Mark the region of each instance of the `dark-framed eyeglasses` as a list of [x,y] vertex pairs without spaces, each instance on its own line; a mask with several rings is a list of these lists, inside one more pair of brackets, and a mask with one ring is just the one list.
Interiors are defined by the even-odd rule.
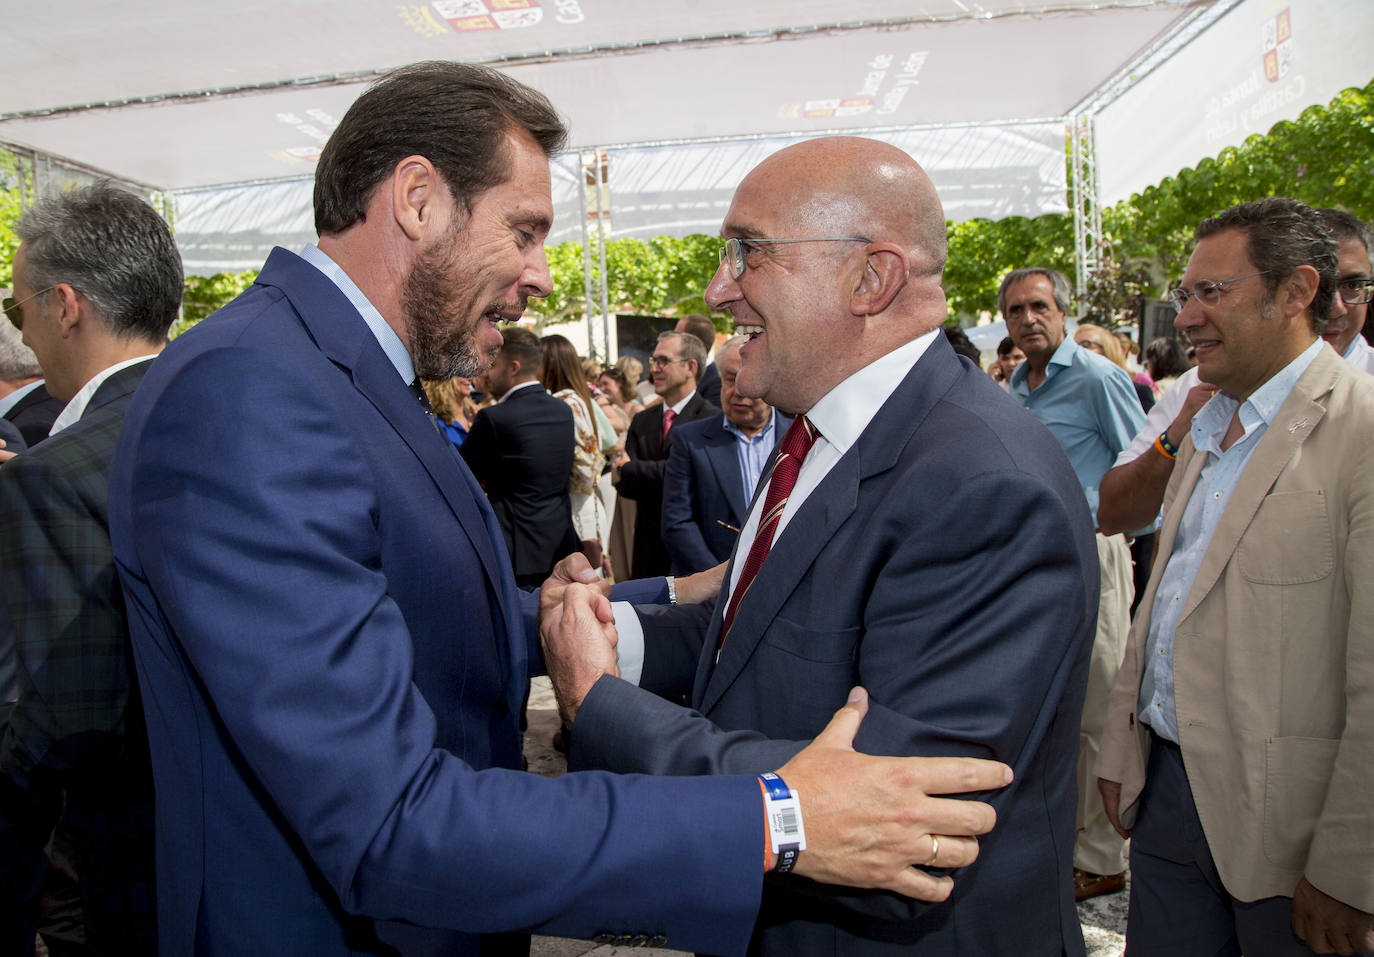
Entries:
[[738,280],[743,276],[747,268],[746,257],[752,246],[762,244],[785,244],[819,242],[853,242],[868,243],[872,240],[859,237],[817,237],[795,238],[749,238],[733,237],[727,239],[719,251],[721,263],[728,263],[734,280]]
[[649,358],[649,365],[654,368],[661,368],[676,362],[682,362],[689,361],[687,358],[656,355],[651,355]]
[[4,313],[15,328],[22,330],[23,318],[20,306],[50,292],[57,287],[52,286],[31,295],[22,300],[17,301],[11,297],[4,297],[2,304]]
[[1181,313],[1192,297],[1207,305],[1215,305],[1219,303],[1226,287],[1242,280],[1268,274],[1269,270],[1254,273],[1219,281],[1201,280],[1192,284],[1189,288],[1179,287],[1169,292],[1168,299],[1176,313]]
[[1343,302],[1348,305],[1355,305],[1368,303],[1374,300],[1374,278],[1353,278],[1339,281],[1337,285],[1337,292]]

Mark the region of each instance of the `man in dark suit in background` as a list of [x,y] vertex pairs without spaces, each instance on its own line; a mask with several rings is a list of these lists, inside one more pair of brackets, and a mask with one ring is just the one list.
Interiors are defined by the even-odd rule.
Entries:
[[[594,774],[548,779],[522,773],[517,711],[540,657],[531,629],[536,602],[516,588],[499,524],[472,474],[427,413],[417,381],[483,373],[503,340],[495,324],[518,320],[528,299],[552,288],[543,244],[553,221],[549,160],[566,133],[548,100],[493,69],[436,61],[394,71],[358,97],[323,148],[314,181],[318,241],[297,254],[276,248],[251,289],[171,345],[146,376],[129,410],[110,473],[110,523],[144,701],[155,783],[160,955],[236,952],[310,955],[518,953],[504,933],[527,931],[738,954],[747,944],[763,876],[764,798],[755,775],[673,781]],[[808,844],[796,869],[828,881],[884,886],[938,899],[949,883],[921,881],[911,870],[931,828],[981,834],[992,822],[986,805],[925,795],[1002,786],[1011,772],[994,762],[870,758],[845,749],[863,708],[847,706],[829,735],[780,769],[804,795]],[[576,554],[540,592],[552,619],[596,577]],[[633,599],[668,598],[666,581],[616,586]]]
[[661,535],[662,501],[666,468],[675,429],[682,424],[720,414],[720,409],[706,401],[695,389],[706,361],[705,349],[696,337],[683,332],[669,331],[660,334],[649,361],[651,382],[662,401],[633,416],[627,432],[625,448],[630,460],[614,468],[612,478],[619,494],[637,502],[633,551],[632,577],[642,578],[668,574],[672,562]]
[[689,334],[701,341],[708,360],[699,377],[697,384],[697,391],[709,404],[721,406],[721,376],[717,362],[710,361],[710,356],[715,347],[716,330],[714,325],[708,317],[698,314],[689,314],[679,319],[675,325],[675,331]]
[[739,349],[745,337],[736,337],[723,344],[718,354],[724,415],[685,424],[676,431],[665,475],[662,517],[662,537],[672,559],[673,574],[684,575],[710,568],[729,558],[736,542],[756,486],[784,433],[791,426],[791,417],[775,413],[763,400],[744,396],[734,386],[740,366]]
[[27,446],[35,445],[47,437],[53,422],[66,403],[50,395],[45,387],[40,366],[31,349],[24,345],[18,327],[22,315],[23,299],[30,295],[26,289],[25,296],[12,295],[5,298],[5,312],[10,321],[0,324],[0,419],[19,430]]
[[4,792],[4,868],[14,868],[16,898],[22,912],[0,922],[32,943],[34,924],[29,894],[43,866],[42,850],[60,813],[78,877],[88,954],[157,952],[153,883],[152,778],[140,699],[134,678],[124,603],[114,568],[107,518],[107,473],[128,404],[178,313],[182,290],[182,265],[167,224],[141,199],[105,183],[45,199],[20,218],[14,274],[24,340],[35,352],[55,397],[67,401],[50,438],[0,468],[0,564],[5,622],[16,643],[18,697],[0,738],[0,786]]
[[[614,609],[622,662],[645,630],[641,685],[588,668],[572,681],[561,661],[584,659],[589,628],[549,626],[547,652],[563,712],[572,718],[570,765],[662,774],[736,773],[771,766],[806,740],[855,684],[869,688],[872,704],[856,744],[868,753],[992,756],[1015,765],[1015,782],[989,799],[998,809],[997,826],[942,904],[914,903],[886,893],[839,891],[785,874],[769,877],[750,952],[766,955],[1083,955],[1072,881],[1077,737],[1097,601],[1097,573],[1091,520],[1072,469],[1045,429],[971,364],[959,361],[939,330],[948,312],[940,284],[946,256],[945,219],[932,183],[904,151],[876,141],[837,136],[808,141],[777,152],[744,179],[725,218],[726,254],[707,291],[708,303],[732,311],[737,329],[751,337],[742,349],[737,389],[796,416],[748,518],[714,612],[707,608]],[[927,864],[941,867],[960,842],[937,835]],[[668,694],[690,689],[693,711],[670,704],[643,686]]]
[[0,458],[1,463],[12,455],[24,450],[27,446],[19,429],[6,420],[0,418],[0,439],[4,444],[0,448],[0,452],[7,452],[11,454]]
[[549,576],[558,560],[579,549],[580,543],[572,521],[569,482],[574,456],[574,421],[568,405],[550,395],[538,379],[542,353],[539,338],[527,329],[513,328],[503,331],[503,342],[492,368],[484,375],[482,388],[498,401],[477,413],[460,453],[483,487],[498,519],[520,588],[535,589]]

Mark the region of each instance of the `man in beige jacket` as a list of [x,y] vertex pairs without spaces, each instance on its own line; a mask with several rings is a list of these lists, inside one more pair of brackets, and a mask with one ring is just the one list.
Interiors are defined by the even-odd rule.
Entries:
[[1200,376],[1221,390],[1199,413],[1176,454],[1156,563],[1111,697],[1099,768],[1104,805],[1123,836],[1133,836],[1127,955],[1351,953],[1374,952],[1374,590],[1374,376],[1351,370],[1319,337],[1336,286],[1337,245],[1305,205],[1274,197],[1235,207],[1203,222],[1183,280],[1173,296],[1177,326],[1197,348]]

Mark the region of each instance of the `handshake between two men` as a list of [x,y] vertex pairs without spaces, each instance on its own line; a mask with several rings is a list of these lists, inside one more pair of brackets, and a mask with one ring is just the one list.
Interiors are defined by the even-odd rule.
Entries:
[[[757,767],[757,772],[775,770],[792,792],[801,796],[807,849],[796,858],[795,873],[823,883],[892,891],[923,902],[943,902],[954,888],[951,876],[929,871],[966,867],[978,857],[978,835],[989,833],[996,821],[994,809],[982,801],[944,796],[997,790],[1012,782],[1012,770],[1001,762],[963,757],[876,757],[855,752],[853,742],[870,707],[866,690],[857,686],[827,725],[810,743],[792,742],[794,754],[779,767]],[[542,589],[539,610],[541,643],[563,721],[571,728],[592,687],[602,680],[619,680],[618,636],[607,584],[597,577],[580,554],[565,559]],[[726,567],[722,566],[677,580],[678,607],[700,622],[707,619]],[[693,773],[738,772],[742,767],[716,764]],[[661,701],[663,707],[686,710]]]

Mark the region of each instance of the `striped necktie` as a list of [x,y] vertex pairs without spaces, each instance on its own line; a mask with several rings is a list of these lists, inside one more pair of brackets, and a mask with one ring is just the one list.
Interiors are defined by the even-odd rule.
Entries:
[[802,463],[819,434],[805,416],[797,416],[783,439],[778,457],[773,469],[761,516],[755,536],[725,614],[721,638],[722,645],[731,627],[740,603],[762,566],[770,549],[776,529],[798,477]]

